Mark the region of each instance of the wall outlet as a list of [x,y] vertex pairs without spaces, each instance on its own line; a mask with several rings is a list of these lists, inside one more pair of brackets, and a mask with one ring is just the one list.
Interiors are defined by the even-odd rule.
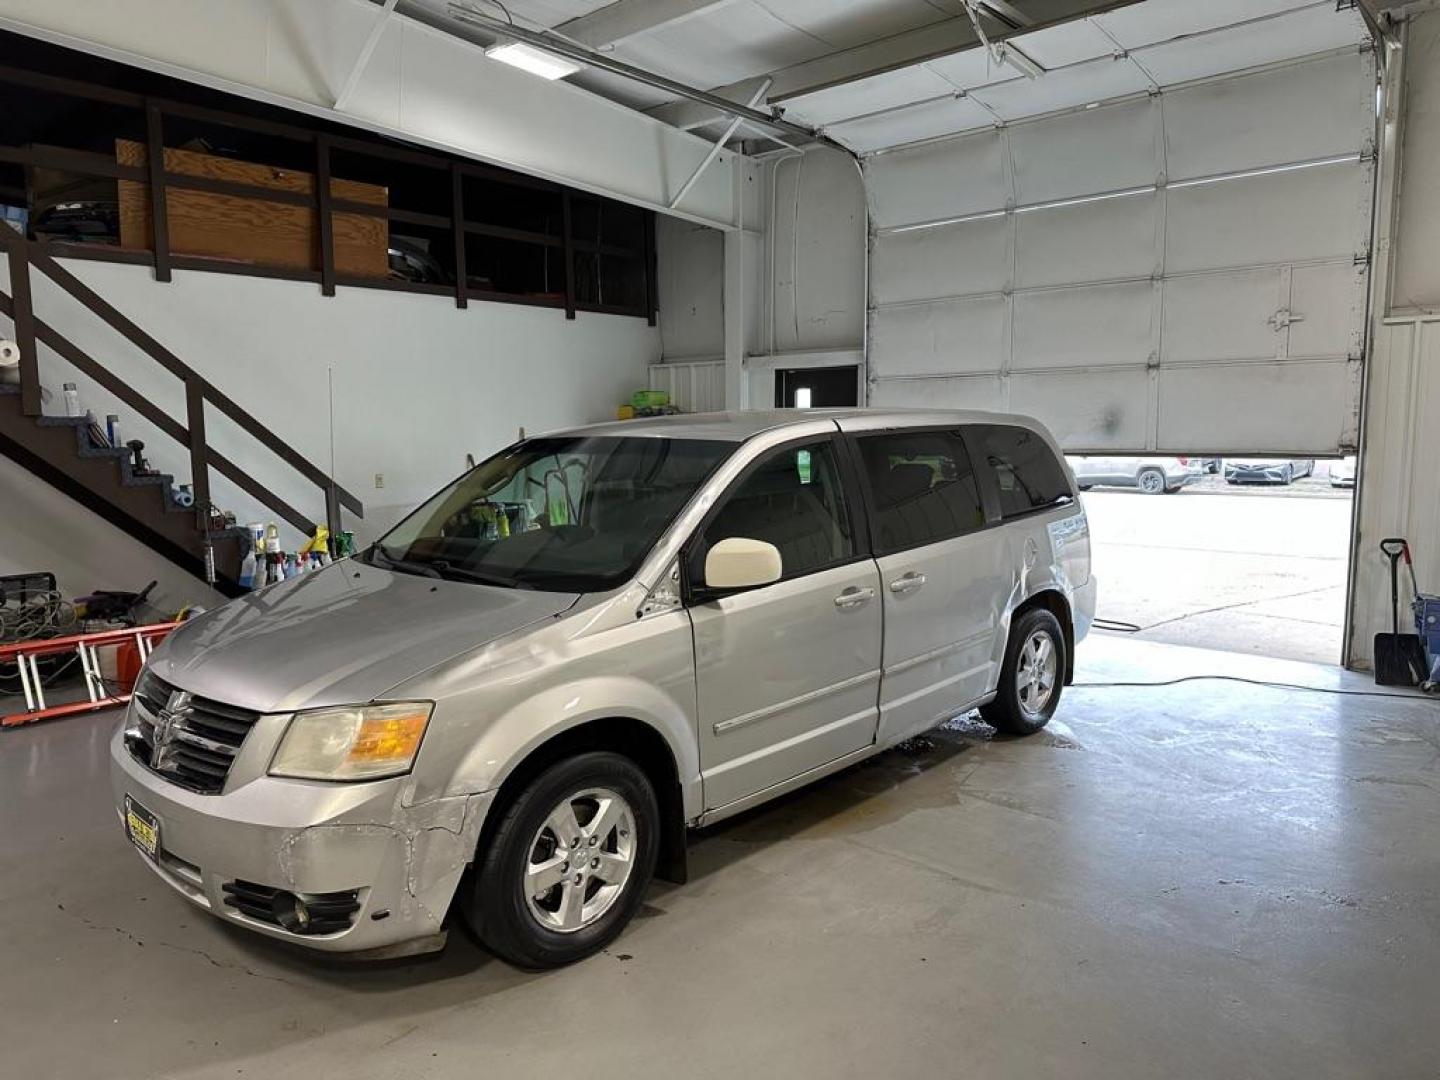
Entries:
[[374,476],[374,487],[377,489],[383,489],[385,482],[384,474],[377,472]]

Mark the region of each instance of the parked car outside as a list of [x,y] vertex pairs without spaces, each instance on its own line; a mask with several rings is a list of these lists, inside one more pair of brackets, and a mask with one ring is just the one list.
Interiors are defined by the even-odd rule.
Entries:
[[1096,486],[1137,488],[1147,494],[1173,493],[1203,477],[1202,470],[1184,459],[1169,457],[1122,457],[1072,456],[1067,458],[1082,491]]
[[686,828],[716,822],[860,760],[972,708],[1005,733],[1035,733],[1053,714],[1096,610],[1087,519],[1052,437],[1032,419],[983,413],[851,411],[676,416],[576,429],[513,444],[446,487],[360,555],[230,602],[182,625],[150,656],[111,748],[113,793],[123,828],[159,877],[192,903],[237,926],[320,950],[391,957],[440,947],[451,905],[496,953],[528,969],[556,966],[599,951],[639,908],[652,874],[684,881]]
[[1336,461],[1329,462],[1328,471],[1330,485],[1334,488],[1354,488],[1356,480],[1357,458],[1353,454]]
[[1313,475],[1315,463],[1313,459],[1226,459],[1224,463],[1223,476],[1228,484],[1253,483],[1270,483],[1288,485],[1296,479]]

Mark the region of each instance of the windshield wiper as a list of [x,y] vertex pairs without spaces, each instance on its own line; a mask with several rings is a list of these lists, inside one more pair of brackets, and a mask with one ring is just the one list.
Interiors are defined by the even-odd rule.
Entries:
[[447,579],[455,578],[476,583],[500,587],[533,590],[534,586],[517,578],[490,574],[467,568],[454,566],[445,560],[432,560],[429,565],[435,568],[439,575]]
[[384,568],[438,579],[442,578],[441,572],[430,564],[415,561],[396,558],[388,554],[380,543],[376,542],[369,550],[371,564],[380,566]]

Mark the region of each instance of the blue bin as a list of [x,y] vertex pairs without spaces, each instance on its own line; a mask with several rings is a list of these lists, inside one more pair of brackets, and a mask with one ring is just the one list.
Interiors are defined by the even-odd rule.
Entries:
[[1429,678],[1431,682],[1440,682],[1440,596],[1418,594],[1413,603],[1417,631],[1426,649],[1430,673]]

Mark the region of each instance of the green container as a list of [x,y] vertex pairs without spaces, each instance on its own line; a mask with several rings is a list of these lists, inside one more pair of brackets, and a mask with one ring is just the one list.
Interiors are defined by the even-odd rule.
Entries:
[[638,390],[632,395],[631,404],[636,409],[655,409],[662,408],[668,405],[670,401],[668,392],[661,390]]

